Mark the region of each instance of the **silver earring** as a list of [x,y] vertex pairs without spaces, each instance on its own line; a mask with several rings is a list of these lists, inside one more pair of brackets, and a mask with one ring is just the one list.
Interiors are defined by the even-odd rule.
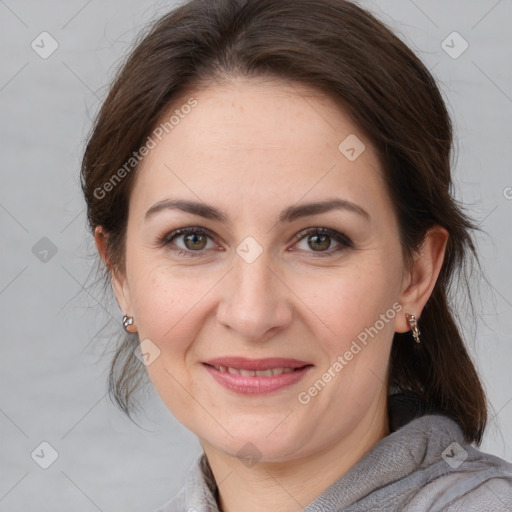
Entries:
[[122,321],[123,326],[126,331],[129,332],[128,329],[134,322],[134,318],[132,316],[124,315]]
[[416,319],[414,315],[408,314],[406,312],[406,317],[408,321],[411,330],[415,341],[416,343],[420,343],[420,332]]

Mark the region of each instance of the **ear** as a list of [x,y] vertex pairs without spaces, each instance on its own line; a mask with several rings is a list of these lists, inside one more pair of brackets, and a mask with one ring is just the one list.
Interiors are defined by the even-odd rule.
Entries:
[[[108,235],[101,225],[95,228],[94,235],[95,243],[98,251],[110,274],[112,286],[119,306],[122,312],[130,316],[132,315],[132,308],[131,297],[127,279],[125,273],[113,265],[108,250]],[[129,332],[136,332],[136,328],[133,323],[129,328]]]
[[396,317],[395,328],[395,332],[408,332],[410,327],[405,316],[406,313],[414,315],[418,321],[424,307],[431,295],[443,265],[447,242],[450,235],[446,229],[440,226],[434,226],[427,233],[420,249],[414,256],[413,262],[411,268],[407,270],[404,276],[402,293],[398,299],[403,308],[402,313]]

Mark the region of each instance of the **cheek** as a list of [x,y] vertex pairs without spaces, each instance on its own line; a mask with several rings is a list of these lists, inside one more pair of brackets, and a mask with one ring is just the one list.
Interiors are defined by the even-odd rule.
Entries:
[[144,338],[153,338],[162,342],[168,339],[182,338],[185,332],[191,337],[194,326],[187,321],[194,309],[199,308],[202,300],[213,287],[218,279],[213,273],[198,272],[193,266],[185,270],[174,268],[165,262],[151,262],[148,258],[133,258],[130,288],[134,312],[139,323],[139,337]]
[[158,356],[146,368],[155,389],[166,405],[181,423],[193,430],[195,413],[190,406],[190,394],[183,390],[189,390],[196,394],[188,363],[193,358],[194,342],[203,327],[201,317],[203,304],[202,300],[214,284],[214,280],[193,279],[192,274],[186,277],[174,271],[171,267],[160,264],[151,266],[146,259],[144,267],[139,267],[140,272],[133,266],[132,283],[131,288],[133,309],[136,316],[139,338],[141,342],[148,339],[158,348]]
[[[294,291],[304,302],[311,312],[310,316],[317,316],[316,323],[323,324],[326,330],[327,336],[330,340],[337,348],[341,340],[345,343],[357,337],[359,333],[372,326],[378,321],[381,315],[392,310],[387,316],[386,321],[395,313],[392,307],[398,297],[400,286],[400,277],[399,266],[385,265],[382,258],[376,258],[377,254],[371,254],[369,258],[362,258],[359,264],[350,265],[339,269],[334,273],[323,275],[319,274],[315,279],[295,280]],[[385,331],[393,330],[393,322],[387,322],[384,328],[379,321],[378,327]]]

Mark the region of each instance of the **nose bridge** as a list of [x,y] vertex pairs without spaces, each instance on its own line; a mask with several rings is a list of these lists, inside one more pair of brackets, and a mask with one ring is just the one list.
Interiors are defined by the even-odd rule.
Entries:
[[268,330],[277,327],[283,327],[291,319],[291,313],[286,294],[286,289],[275,274],[268,254],[264,250],[254,259],[245,257],[243,242],[239,247],[234,260],[234,268],[230,273],[229,288],[218,311],[218,318],[221,323],[237,331],[239,335],[253,339],[262,338]]
[[262,254],[255,261],[249,262],[240,257],[236,263],[234,271],[238,283],[237,290],[240,299],[252,302],[256,299],[261,298],[261,302],[269,298],[265,295],[272,295],[274,275],[270,267],[270,263],[269,259],[266,255]]

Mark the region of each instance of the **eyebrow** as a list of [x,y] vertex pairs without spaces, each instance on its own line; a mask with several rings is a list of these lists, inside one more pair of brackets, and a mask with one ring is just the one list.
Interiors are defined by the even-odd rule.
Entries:
[[[278,218],[280,223],[292,222],[300,218],[325,213],[334,210],[342,210],[358,214],[367,220],[371,220],[369,213],[358,205],[350,201],[338,198],[334,198],[325,201],[308,203],[290,206],[281,212]],[[229,219],[228,215],[222,211],[212,206],[205,203],[187,200],[183,200],[166,199],[156,203],[148,209],[145,216],[146,221],[158,213],[167,210],[178,210],[205,218],[218,221],[224,223],[228,223]]]

